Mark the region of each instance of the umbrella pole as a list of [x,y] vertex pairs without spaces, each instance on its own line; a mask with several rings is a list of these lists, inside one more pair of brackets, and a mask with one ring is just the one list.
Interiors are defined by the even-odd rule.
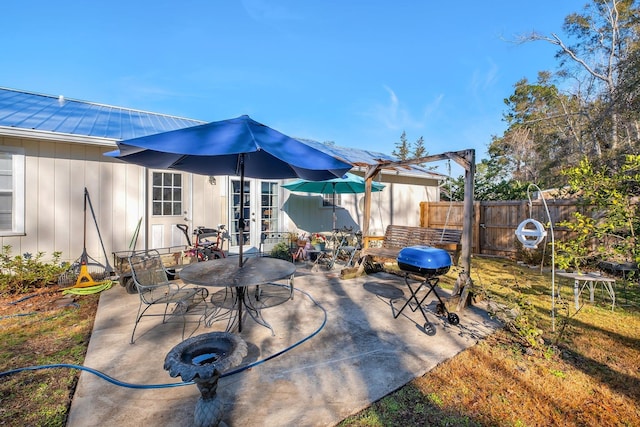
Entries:
[[334,183],[332,183],[333,192],[332,199],[332,210],[333,226],[332,230],[333,232],[336,228],[336,212],[335,214],[336,207],[336,203],[335,205],[336,199],[336,192],[335,188],[336,184]]
[[242,268],[243,264],[243,256],[244,234],[245,223],[244,212],[244,182],[245,178],[244,173],[244,153],[241,153],[239,157],[240,181],[240,213],[238,226],[239,236],[239,267]]

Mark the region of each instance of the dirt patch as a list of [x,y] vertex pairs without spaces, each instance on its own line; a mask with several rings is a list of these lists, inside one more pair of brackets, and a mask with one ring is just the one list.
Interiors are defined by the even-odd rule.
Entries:
[[72,308],[77,308],[77,296],[71,294],[67,295],[62,294],[64,287],[55,285],[42,290],[23,295],[8,295],[0,296],[0,318],[6,318],[22,316],[26,316],[35,313]]

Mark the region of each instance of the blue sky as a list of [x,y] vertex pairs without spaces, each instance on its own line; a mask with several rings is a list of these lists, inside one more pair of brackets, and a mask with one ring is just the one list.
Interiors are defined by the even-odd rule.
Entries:
[[391,153],[404,130],[410,143],[422,136],[429,154],[474,148],[478,159],[483,158],[492,135],[501,134],[505,127],[502,116],[505,111],[503,100],[513,92],[513,86],[521,77],[535,80],[538,71],[555,69],[554,46],[541,42],[518,45],[512,42],[518,35],[534,30],[547,34],[560,33],[564,16],[581,10],[587,0],[497,0],[481,1],[389,0],[242,0],[165,1],[161,0],[57,1],[5,0],[2,7],[0,86],[209,121],[222,120],[244,114],[292,136],[332,142],[341,145]]

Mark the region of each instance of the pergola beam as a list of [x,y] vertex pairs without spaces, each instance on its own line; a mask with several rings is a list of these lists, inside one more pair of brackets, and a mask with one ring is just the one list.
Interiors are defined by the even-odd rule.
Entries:
[[[472,170],[472,177],[475,172],[475,150],[469,149],[467,150],[441,153],[408,160],[396,161],[387,161],[379,160],[377,164],[373,165],[368,165],[365,174],[365,202],[363,232],[364,235],[368,235],[370,222],[371,187],[372,179],[376,175],[383,169],[387,169],[406,168],[407,166],[450,159],[454,161],[467,171]],[[471,189],[471,199],[473,197],[473,178],[470,183]],[[465,179],[465,190],[469,187]],[[471,210],[473,205],[473,200],[471,201]],[[467,198],[465,191],[465,199]]]

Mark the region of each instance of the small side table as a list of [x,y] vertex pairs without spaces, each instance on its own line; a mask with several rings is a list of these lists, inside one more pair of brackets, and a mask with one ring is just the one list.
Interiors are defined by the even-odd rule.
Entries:
[[579,297],[584,288],[588,286],[590,293],[590,302],[594,303],[594,294],[596,286],[600,284],[604,290],[606,290],[612,301],[612,311],[614,310],[615,304],[615,293],[613,285],[615,284],[615,279],[595,274],[563,273],[556,273],[560,276],[574,280],[574,302],[576,310],[579,309]]

